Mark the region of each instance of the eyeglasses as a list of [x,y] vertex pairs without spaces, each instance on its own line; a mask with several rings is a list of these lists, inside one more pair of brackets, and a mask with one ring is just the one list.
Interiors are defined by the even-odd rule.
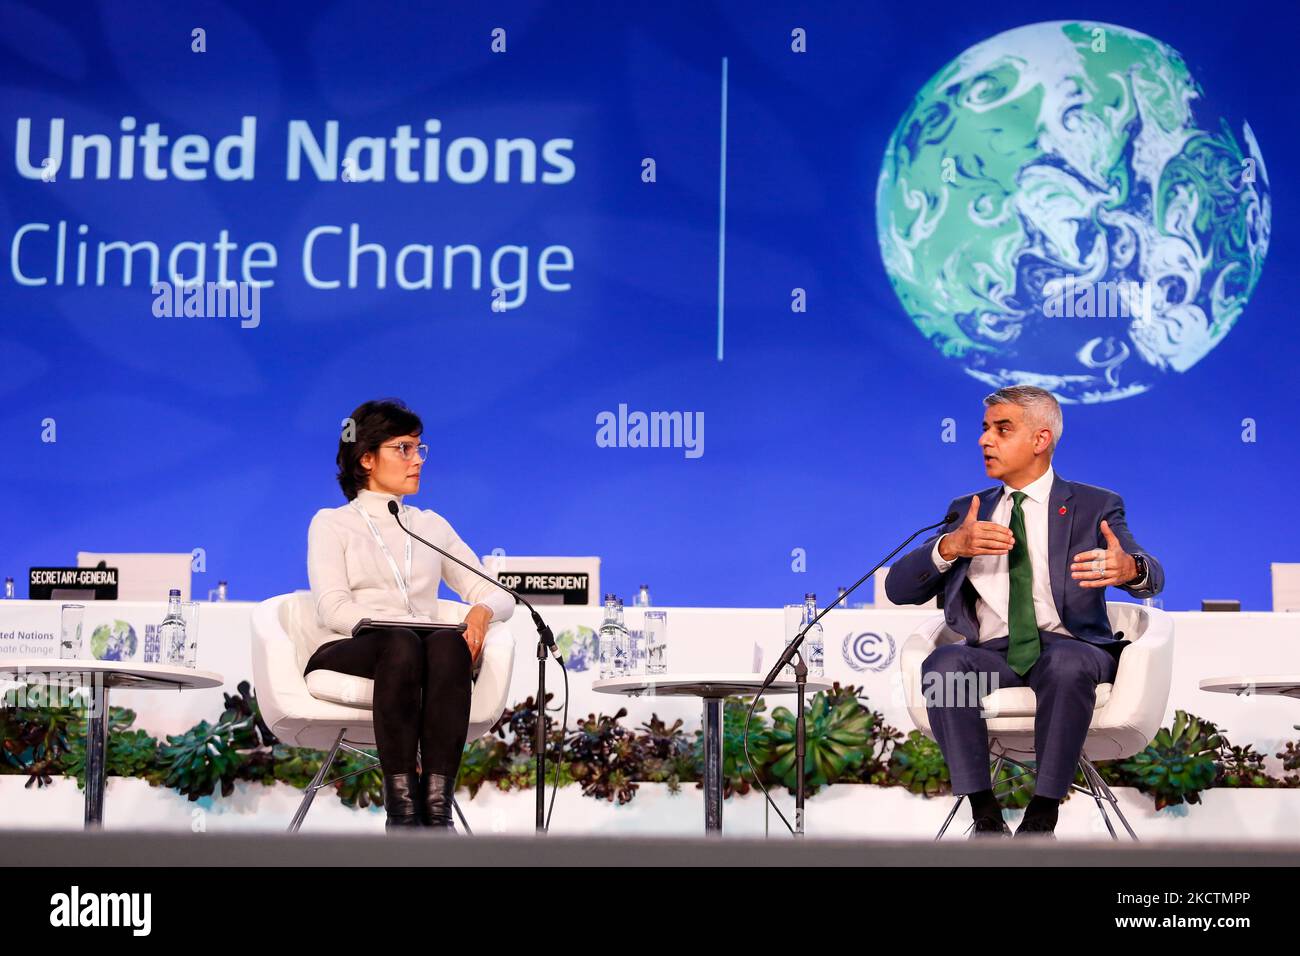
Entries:
[[404,460],[411,460],[416,453],[422,462],[428,459],[429,448],[427,444],[416,444],[409,442],[400,442],[396,444],[384,445],[379,447],[393,449],[397,451],[400,457]]

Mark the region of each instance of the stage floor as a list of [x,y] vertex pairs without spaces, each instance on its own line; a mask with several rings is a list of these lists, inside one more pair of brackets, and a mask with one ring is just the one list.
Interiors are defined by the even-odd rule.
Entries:
[[155,831],[91,832],[13,830],[2,833],[7,867],[110,866],[168,867],[509,866],[726,866],[759,867],[779,866],[926,867],[970,866],[1167,867],[1294,867],[1300,865],[1300,840],[1170,844],[1093,841],[1020,840],[850,841],[812,838],[755,840],[726,839],[458,836],[425,831],[397,835],[182,834]]

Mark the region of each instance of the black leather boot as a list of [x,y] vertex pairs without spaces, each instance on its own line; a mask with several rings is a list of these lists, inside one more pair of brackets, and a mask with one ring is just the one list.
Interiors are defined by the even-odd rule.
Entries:
[[421,775],[420,807],[424,825],[430,828],[453,829],[452,815],[453,811],[452,804],[456,778],[443,774],[428,772]]
[[387,814],[385,829],[408,827],[419,827],[421,823],[418,799],[418,790],[419,782],[416,772],[384,775],[384,806]]

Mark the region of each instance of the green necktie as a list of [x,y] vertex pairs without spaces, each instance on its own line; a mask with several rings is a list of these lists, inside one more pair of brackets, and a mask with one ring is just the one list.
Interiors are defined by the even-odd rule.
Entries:
[[1039,658],[1041,649],[1033,598],[1033,573],[1028,547],[1022,503],[1027,494],[1016,490],[1011,494],[1014,502],[1009,526],[1015,541],[1009,555],[1009,573],[1010,579],[1008,664],[1017,674],[1024,676]]

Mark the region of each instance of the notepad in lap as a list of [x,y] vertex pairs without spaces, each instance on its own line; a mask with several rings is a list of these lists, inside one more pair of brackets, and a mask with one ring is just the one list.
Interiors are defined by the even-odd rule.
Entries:
[[352,636],[355,637],[366,629],[403,628],[413,631],[418,634],[426,634],[438,630],[450,629],[463,632],[467,629],[465,623],[448,623],[376,620],[363,617],[352,630]]

